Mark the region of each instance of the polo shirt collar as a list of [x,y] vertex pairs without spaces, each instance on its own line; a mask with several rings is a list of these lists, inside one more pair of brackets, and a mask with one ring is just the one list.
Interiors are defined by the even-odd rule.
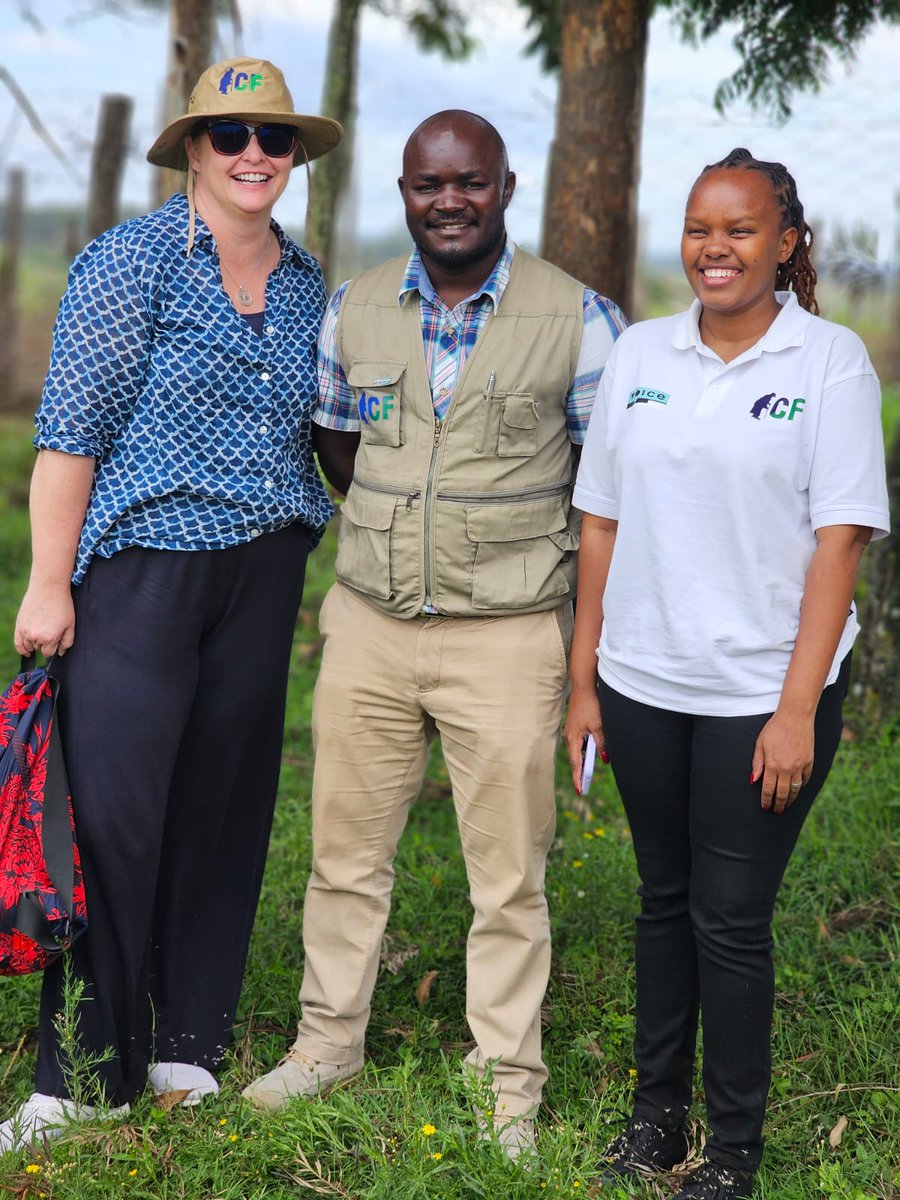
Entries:
[[[757,357],[764,352],[776,353],[787,348],[804,345],[810,314],[800,307],[795,293],[787,291],[775,291],[775,298],[782,309],[760,340],[752,347],[739,357]],[[702,353],[710,353],[700,337],[699,323],[702,306],[695,298],[689,310],[681,314],[675,325],[671,344],[677,349],[694,349]]]
[[[489,301],[495,313],[508,283],[513,256],[516,248],[511,239],[507,238],[504,249],[491,272],[481,287],[460,303],[467,304],[484,297]],[[424,299],[433,304],[442,302],[436,293],[417,246],[410,256],[398,294],[398,302],[401,307],[409,295],[416,292]]]

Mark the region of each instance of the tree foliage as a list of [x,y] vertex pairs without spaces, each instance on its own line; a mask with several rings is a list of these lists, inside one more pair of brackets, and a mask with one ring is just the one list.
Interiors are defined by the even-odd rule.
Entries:
[[462,59],[468,56],[475,47],[475,41],[467,31],[468,12],[454,0],[368,0],[370,7],[386,16],[398,18],[404,21],[418,44],[424,51],[436,51],[450,59]]
[[[790,115],[792,95],[798,91],[817,91],[827,79],[831,54],[845,61],[851,60],[859,43],[878,21],[900,22],[900,0],[655,0],[653,10],[669,9],[683,38],[696,46],[730,24],[738,25],[733,42],[742,60],[736,72],[717,86],[714,103],[721,113],[730,102],[744,95],[752,105],[784,119]],[[518,0],[528,15],[528,26],[533,32],[527,50],[539,55],[546,70],[557,70],[559,65],[563,0]]]

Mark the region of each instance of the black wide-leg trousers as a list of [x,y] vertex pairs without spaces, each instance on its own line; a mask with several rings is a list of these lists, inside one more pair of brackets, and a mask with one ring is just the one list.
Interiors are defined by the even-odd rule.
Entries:
[[[89,926],[70,954],[73,972],[85,985],[77,1016],[80,1048],[89,1055],[111,1047],[113,1058],[95,1069],[110,1104],[130,1102],[142,1090],[150,1061],[181,1061],[214,1069],[222,1058],[234,1019],[265,861],[279,772],[290,647],[303,586],[309,530],[297,524],[232,548],[190,552],[130,548],[93,562],[77,590],[75,645],[54,667],[61,683],[60,722],[85,881]],[[55,1020],[62,1006],[63,967],[58,964],[44,973],[35,1090],[65,1098],[71,1090]]]
[[636,1085],[633,1116],[669,1128],[682,1128],[690,1104],[698,1017],[703,1014],[703,1080],[711,1135],[705,1149],[709,1160],[741,1170],[756,1170],[763,1153],[762,1129],[771,1073],[771,1026],[774,1002],[771,920],[783,874],[808,812],[830,769],[840,738],[849,667],[849,656],[834,684],[823,690],[815,720],[815,762],[810,780],[782,815],[760,808],[761,784],[748,782],[756,739],[771,714],[742,717],[695,716],[654,708],[626,698],[601,681],[599,688],[604,731],[611,765],[630,824],[640,880],[641,909],[636,921]]

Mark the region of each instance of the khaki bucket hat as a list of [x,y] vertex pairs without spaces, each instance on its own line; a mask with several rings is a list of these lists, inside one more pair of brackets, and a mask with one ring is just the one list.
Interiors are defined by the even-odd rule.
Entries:
[[147,153],[147,159],[155,165],[182,170],[189,168],[182,140],[197,122],[206,119],[231,118],[250,121],[261,121],[294,126],[299,134],[294,164],[319,157],[335,147],[343,135],[343,128],[338,122],[329,118],[295,113],[291,94],[281,71],[268,61],[241,57],[210,66],[200,77],[191,95],[187,113],[168,124]]

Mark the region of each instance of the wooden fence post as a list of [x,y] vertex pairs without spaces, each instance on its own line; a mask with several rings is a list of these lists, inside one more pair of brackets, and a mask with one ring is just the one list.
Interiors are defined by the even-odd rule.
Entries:
[[23,225],[25,178],[24,169],[16,167],[9,170],[7,177],[8,185],[2,247],[0,251],[0,409],[10,410],[15,407],[18,397],[18,337],[19,331],[18,286],[19,261],[23,237]]
[[133,104],[131,98],[123,95],[104,95],[102,99],[92,156],[87,213],[87,241],[91,240],[118,222],[120,194]]

